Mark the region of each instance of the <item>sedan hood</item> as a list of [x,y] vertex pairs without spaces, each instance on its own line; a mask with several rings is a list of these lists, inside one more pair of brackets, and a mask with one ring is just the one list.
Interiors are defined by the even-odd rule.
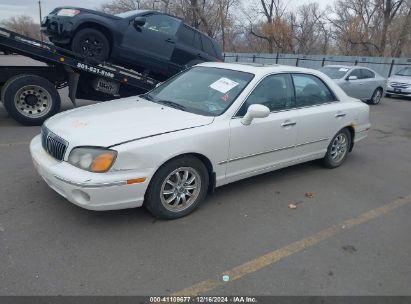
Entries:
[[392,76],[388,79],[388,80],[389,83],[393,82],[406,83],[411,85],[411,77],[409,76],[402,76],[398,75],[394,75]]
[[90,9],[80,7],[70,6],[62,6],[54,9],[51,13],[52,14],[57,14],[58,11],[62,9],[75,9],[80,10],[81,13],[85,13],[98,15],[104,17],[114,19],[121,19],[120,17],[110,14],[105,13],[101,11],[98,11]]
[[70,148],[77,146],[99,146],[106,147],[146,137],[153,136],[206,125],[213,123],[214,117],[204,116],[195,114],[172,108],[137,97],[131,97],[126,99],[116,100],[80,108],[58,114],[46,121],[45,126],[52,132],[69,142]]

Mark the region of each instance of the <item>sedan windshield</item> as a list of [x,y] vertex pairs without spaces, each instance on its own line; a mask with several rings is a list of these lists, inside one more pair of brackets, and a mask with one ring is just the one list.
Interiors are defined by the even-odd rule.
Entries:
[[405,67],[407,68],[404,68],[397,72],[396,75],[403,76],[411,76],[411,68],[409,67]]
[[324,67],[319,70],[322,72],[332,79],[340,79],[344,77],[349,70],[349,68],[345,67]]
[[195,67],[176,76],[144,96],[149,100],[182,110],[202,115],[213,116],[218,116],[225,112],[253,78],[253,74],[237,71],[218,68],[204,67]]

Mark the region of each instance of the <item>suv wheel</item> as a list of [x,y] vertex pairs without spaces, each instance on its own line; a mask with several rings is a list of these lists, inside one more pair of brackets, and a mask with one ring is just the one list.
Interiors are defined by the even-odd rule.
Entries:
[[92,58],[98,61],[104,61],[109,58],[110,50],[110,46],[109,41],[105,35],[100,31],[95,29],[89,28],[85,28],[76,33],[72,41],[71,48],[72,51],[86,57]]

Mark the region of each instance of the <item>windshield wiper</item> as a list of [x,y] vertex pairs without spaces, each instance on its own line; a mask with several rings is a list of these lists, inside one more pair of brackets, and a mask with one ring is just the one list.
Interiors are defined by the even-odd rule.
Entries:
[[186,111],[186,107],[182,105],[171,101],[165,100],[156,100],[158,101],[153,101],[155,102],[169,106],[173,108],[178,109],[185,111]]
[[166,100],[156,100],[148,93],[142,95],[143,97],[144,98],[155,103],[163,104],[167,106],[171,107],[185,111],[186,111],[186,107],[182,105],[175,102],[170,101]]

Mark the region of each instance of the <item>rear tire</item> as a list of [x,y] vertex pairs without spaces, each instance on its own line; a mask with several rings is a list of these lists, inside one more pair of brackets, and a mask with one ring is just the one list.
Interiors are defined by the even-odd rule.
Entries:
[[201,202],[206,196],[209,184],[209,177],[208,172],[204,164],[197,158],[193,156],[184,156],[172,160],[160,167],[153,177],[147,190],[144,205],[151,214],[162,219],[176,219],[190,214]]
[[71,46],[71,50],[76,53],[84,57],[88,58],[92,58],[98,61],[105,61],[109,58],[110,52],[110,44],[108,39],[105,34],[98,30],[91,28],[85,28],[76,33],[72,41]]
[[323,160],[323,165],[328,168],[336,168],[340,166],[345,160],[350,150],[351,142],[351,133],[346,128],[339,131],[334,137],[331,141],[328,147],[327,152]]
[[17,121],[25,125],[40,125],[48,118],[59,112],[61,104],[60,96],[54,85],[46,79],[35,75],[18,75],[8,80],[2,89],[1,95],[1,99],[9,115]]

